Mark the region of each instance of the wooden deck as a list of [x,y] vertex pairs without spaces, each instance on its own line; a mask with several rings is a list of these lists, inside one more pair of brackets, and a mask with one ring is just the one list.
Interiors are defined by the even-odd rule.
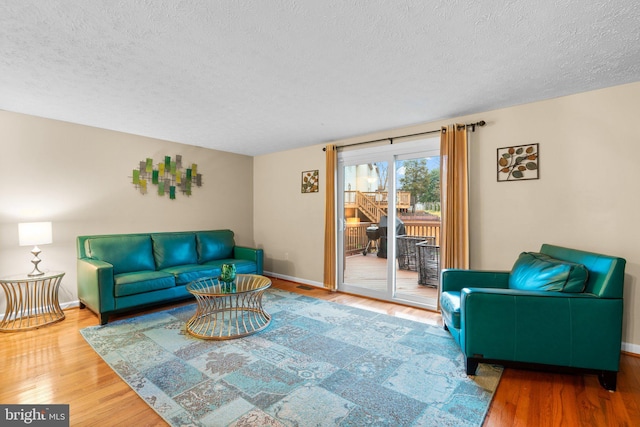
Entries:
[[[345,261],[344,282],[348,284],[356,285],[374,290],[384,291],[387,287],[387,259],[378,257],[376,253],[371,253],[365,256],[360,253],[358,254],[346,257]],[[396,289],[398,293],[418,296],[435,300],[438,292],[437,288],[425,286],[418,284],[418,271],[398,270],[396,262]]]

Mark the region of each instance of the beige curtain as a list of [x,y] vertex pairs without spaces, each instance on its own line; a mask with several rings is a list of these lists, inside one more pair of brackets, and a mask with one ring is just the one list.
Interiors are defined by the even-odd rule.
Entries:
[[327,289],[336,291],[336,217],[335,211],[336,199],[335,186],[337,171],[337,149],[335,145],[330,144],[325,147],[326,153],[326,164],[325,223],[324,250],[324,285]]
[[469,269],[469,230],[468,207],[468,156],[467,133],[465,125],[451,125],[441,130],[441,210],[442,214],[441,247],[441,268],[456,268]]

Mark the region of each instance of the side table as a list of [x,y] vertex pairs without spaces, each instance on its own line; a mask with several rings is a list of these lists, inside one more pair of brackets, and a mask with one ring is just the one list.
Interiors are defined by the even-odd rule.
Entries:
[[48,272],[40,276],[16,275],[0,279],[0,285],[3,289],[6,297],[6,307],[4,316],[0,321],[0,332],[11,332],[32,329],[63,320],[66,317],[59,304],[58,295],[59,288],[64,272]]

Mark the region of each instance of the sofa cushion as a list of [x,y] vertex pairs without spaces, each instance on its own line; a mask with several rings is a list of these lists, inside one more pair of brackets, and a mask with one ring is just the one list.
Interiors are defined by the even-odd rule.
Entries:
[[220,275],[220,269],[216,269],[211,266],[196,264],[190,264],[186,265],[179,265],[167,268],[161,271],[171,274],[175,277],[176,285],[185,285],[195,280],[205,277],[216,277]]
[[530,252],[522,252],[516,261],[511,271],[509,278],[509,288],[521,290],[535,290],[569,292],[577,293],[583,292],[585,287],[588,276],[588,271],[584,265],[569,262],[553,258],[545,254]]
[[216,231],[197,232],[197,241],[198,263],[203,263],[214,260],[218,260],[232,257],[235,244],[234,239],[234,233],[230,230],[220,230]]
[[177,233],[175,234],[152,234],[153,248],[156,267],[159,270],[178,265],[197,264],[196,242],[195,233]]
[[85,252],[90,258],[107,262],[113,265],[114,271],[114,275],[136,271],[155,270],[155,265],[152,250],[152,244],[150,236],[112,236],[107,237],[98,237],[85,240]]
[[441,294],[440,302],[442,315],[444,317],[448,327],[451,328],[460,329],[460,292],[447,291]]
[[157,271],[147,271],[143,272],[136,272],[120,274],[114,276],[114,293],[116,297],[139,294],[169,288],[175,286],[175,278],[170,274]]

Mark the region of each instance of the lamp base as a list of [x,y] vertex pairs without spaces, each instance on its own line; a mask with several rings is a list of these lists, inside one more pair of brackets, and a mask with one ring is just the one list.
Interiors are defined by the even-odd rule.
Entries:
[[43,273],[40,269],[39,271],[38,265],[41,261],[38,257],[38,256],[41,252],[38,246],[34,246],[34,247],[31,252],[34,256],[34,257],[31,262],[34,264],[33,270],[27,275],[31,277],[44,275],[44,271]]
[[45,273],[39,270],[36,265],[33,270],[29,273],[28,274],[29,277],[35,277],[40,276],[45,274]]

